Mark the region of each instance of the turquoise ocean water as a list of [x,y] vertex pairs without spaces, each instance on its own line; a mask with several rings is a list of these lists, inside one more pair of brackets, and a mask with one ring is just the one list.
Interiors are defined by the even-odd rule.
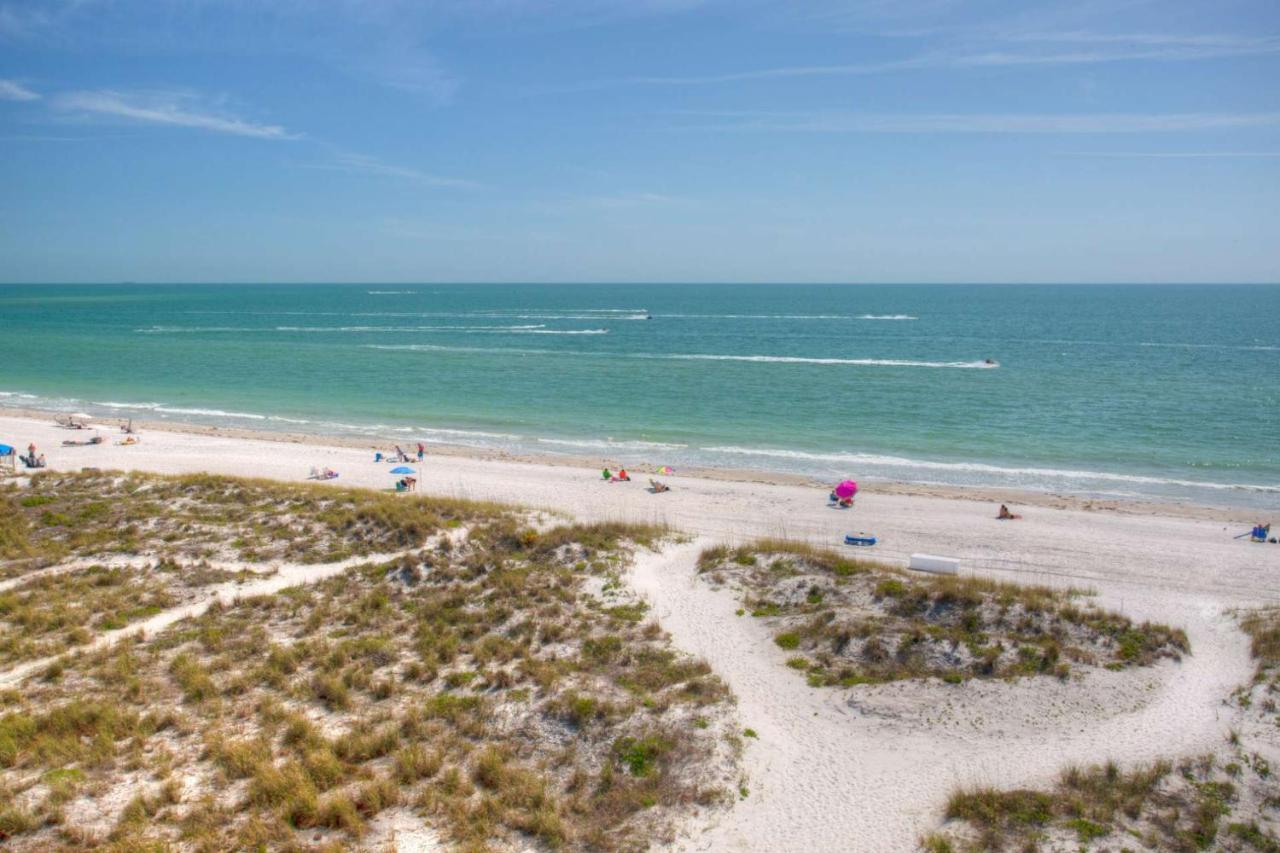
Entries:
[[832,478],[1005,486],[1050,491],[1269,508],[1280,507],[1280,286],[340,285],[0,285],[0,404],[327,434],[360,434],[528,452],[601,455],[623,464],[650,463],[773,470]]

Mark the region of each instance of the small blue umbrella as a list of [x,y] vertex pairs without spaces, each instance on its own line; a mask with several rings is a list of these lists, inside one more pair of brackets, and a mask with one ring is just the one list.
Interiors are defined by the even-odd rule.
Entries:
[[407,475],[408,474],[416,474],[415,470],[406,466],[400,466],[390,470],[390,473],[395,474]]

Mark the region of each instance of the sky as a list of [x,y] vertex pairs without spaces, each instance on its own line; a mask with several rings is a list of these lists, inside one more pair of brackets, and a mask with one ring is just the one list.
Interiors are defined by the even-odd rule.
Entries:
[[454,282],[487,281],[640,282],[1280,282],[1280,2],[1273,0],[315,0],[0,0],[0,282]]

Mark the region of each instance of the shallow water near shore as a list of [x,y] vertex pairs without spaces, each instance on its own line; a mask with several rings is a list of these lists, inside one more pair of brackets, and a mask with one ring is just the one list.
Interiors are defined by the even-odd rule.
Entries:
[[0,337],[0,405],[327,434],[364,434],[521,452],[612,456],[618,464],[655,463],[772,470],[815,476],[1020,488],[1081,494],[1270,508],[1280,503],[1280,286],[1189,286],[431,285],[0,285],[5,331]]

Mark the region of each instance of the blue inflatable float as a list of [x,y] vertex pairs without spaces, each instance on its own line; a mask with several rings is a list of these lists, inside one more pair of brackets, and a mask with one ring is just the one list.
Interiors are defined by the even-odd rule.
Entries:
[[846,535],[844,541],[846,545],[867,547],[876,545],[878,540],[876,536],[863,532]]

